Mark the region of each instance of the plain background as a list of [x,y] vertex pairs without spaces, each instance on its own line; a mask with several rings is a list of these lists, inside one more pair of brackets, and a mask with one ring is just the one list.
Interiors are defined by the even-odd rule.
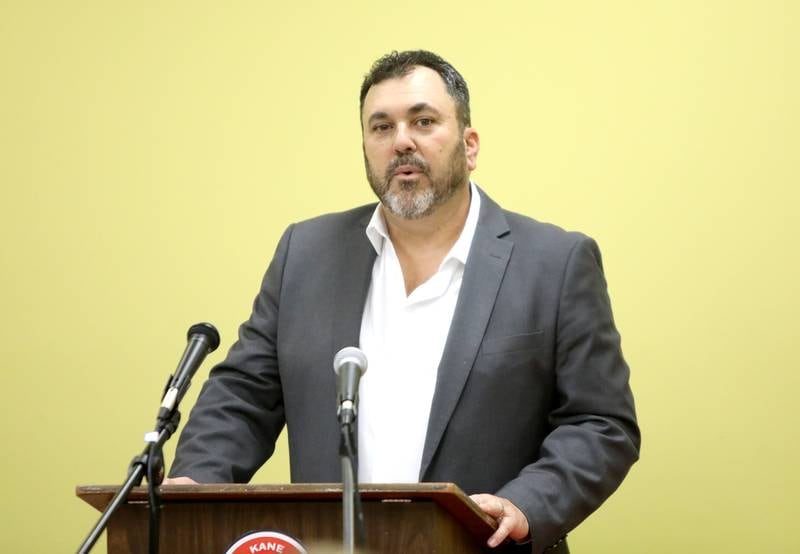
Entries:
[[[73,552],[99,515],[73,495],[75,484],[119,484],[152,423],[163,383],[178,361],[190,323],[209,319],[219,327],[224,343],[199,373],[183,407],[186,415],[208,371],[234,341],[282,230],[294,221],[372,201],[363,168],[357,98],[361,78],[373,60],[391,49],[429,48],[460,68],[471,88],[474,124],[483,138],[476,179],[502,206],[594,236],[600,244],[643,430],[643,456],[617,494],[570,536],[575,553],[798,552],[798,414],[798,243],[800,10],[794,1],[420,2],[50,2],[0,2],[0,276],[1,482],[0,550],[7,552]],[[289,480],[285,442],[254,482],[281,483]]]

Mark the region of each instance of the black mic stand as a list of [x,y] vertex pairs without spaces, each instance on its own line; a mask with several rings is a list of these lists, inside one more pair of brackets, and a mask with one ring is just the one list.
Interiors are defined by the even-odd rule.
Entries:
[[[150,518],[149,533],[149,554],[158,554],[159,529],[161,501],[158,488],[163,478],[163,460],[162,451],[163,445],[177,429],[181,416],[178,410],[174,409],[165,418],[160,411],[155,431],[147,433],[145,440],[149,443],[140,455],[134,457],[129,467],[127,479],[104,510],[94,527],[78,549],[78,554],[87,554],[91,549],[107,526],[112,516],[126,500],[132,488],[141,485],[143,477],[147,476]],[[171,376],[167,383],[168,388],[170,383]]]
[[187,336],[188,344],[174,374],[169,377],[162,396],[162,403],[157,416],[155,430],[145,435],[145,440],[148,444],[144,451],[131,462],[128,478],[101,515],[100,519],[79,548],[78,554],[88,553],[108,524],[111,517],[127,498],[132,488],[141,484],[142,478],[147,475],[149,508],[149,554],[158,554],[161,500],[158,488],[163,478],[163,445],[177,429],[180,419],[178,405],[191,384],[191,378],[207,354],[215,350],[219,344],[219,335],[214,326],[208,323],[199,323],[190,327]]
[[357,529],[359,543],[363,545],[364,537],[363,513],[357,482],[357,457],[356,440],[354,434],[354,413],[342,411],[340,415],[340,445],[339,452],[342,470],[343,495],[342,499],[343,515],[343,545],[345,554],[351,554],[355,553],[356,533]]

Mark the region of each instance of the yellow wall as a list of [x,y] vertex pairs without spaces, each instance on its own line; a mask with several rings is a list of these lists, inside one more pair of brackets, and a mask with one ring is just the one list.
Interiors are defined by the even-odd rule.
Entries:
[[[792,1],[548,2],[314,2],[47,2],[7,0],[0,5],[0,308],[0,329],[2,552],[74,551],[98,515],[72,495],[78,483],[119,483],[152,421],[163,382],[177,362],[189,324],[208,319],[220,328],[224,345],[209,361],[218,361],[247,313],[279,234],[290,222],[372,200],[363,175],[357,105],[359,80],[373,59],[388,50],[422,47],[439,52],[461,69],[472,89],[474,121],[484,145],[475,178],[504,206],[593,235],[601,245],[643,429],[643,457],[615,496],[571,536],[576,553],[798,552],[798,415],[790,405],[799,389],[798,199],[800,7]],[[256,480],[283,483],[288,477],[285,446]],[[211,364],[205,364],[185,405],[192,404]]]

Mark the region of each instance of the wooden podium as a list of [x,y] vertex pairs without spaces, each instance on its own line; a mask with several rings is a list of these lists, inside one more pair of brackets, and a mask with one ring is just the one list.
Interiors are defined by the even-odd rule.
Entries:
[[[329,547],[342,542],[341,484],[297,484],[293,485],[174,485],[160,487],[163,501],[160,531],[160,552],[167,554],[224,554],[227,548],[249,530],[274,530],[293,536],[307,548],[310,554],[336,552]],[[479,510],[456,485],[449,483],[396,484],[360,486],[363,509],[366,543],[359,552],[374,554],[411,553],[476,553],[490,551],[484,544],[496,527],[494,520]],[[146,553],[148,542],[148,514],[146,488],[134,488],[127,501],[112,518],[107,529],[108,554]],[[78,496],[102,512],[119,487],[109,486],[80,486],[75,490]]]

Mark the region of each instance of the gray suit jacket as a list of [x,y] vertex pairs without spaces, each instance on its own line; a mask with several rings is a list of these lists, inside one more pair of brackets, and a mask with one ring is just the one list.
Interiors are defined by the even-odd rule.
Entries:
[[[483,193],[478,226],[464,272],[461,291],[439,368],[420,472],[420,481],[453,481],[468,493],[489,492],[508,498],[525,513],[531,525],[534,553],[555,544],[594,510],[616,489],[637,457],[640,442],[627,366],[620,351],[620,338],[614,324],[598,248],[592,239],[503,210]],[[364,231],[374,209],[372,205],[291,225],[283,236],[265,276],[250,319],[240,327],[239,338],[224,361],[213,369],[181,435],[171,475],[188,475],[200,482],[246,482],[273,452],[275,441],[284,424],[288,427],[292,482],[336,482],[340,480],[333,358],[338,349],[359,343],[361,319],[375,254]]]

